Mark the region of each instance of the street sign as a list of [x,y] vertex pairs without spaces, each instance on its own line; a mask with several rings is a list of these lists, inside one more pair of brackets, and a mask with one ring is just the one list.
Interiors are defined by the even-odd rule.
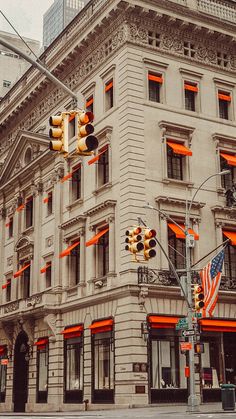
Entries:
[[192,336],[195,334],[195,330],[191,329],[187,329],[189,330],[184,330],[182,331],[182,335],[183,337]]
[[188,319],[186,318],[180,318],[178,322],[175,327],[176,329],[177,330],[188,329]]
[[201,318],[202,317],[202,313],[200,312],[194,312],[193,315],[193,317],[197,318]]
[[181,351],[191,350],[192,348],[192,344],[188,342],[180,342],[180,347]]

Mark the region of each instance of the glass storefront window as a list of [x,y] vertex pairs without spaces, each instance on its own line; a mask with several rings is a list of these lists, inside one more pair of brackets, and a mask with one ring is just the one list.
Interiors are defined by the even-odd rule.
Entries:
[[112,332],[106,332],[104,333],[99,333],[94,335],[94,387],[96,390],[107,389],[114,389],[114,360],[112,344]]
[[161,335],[159,330],[159,335],[157,339],[152,339],[151,343],[152,363],[152,380],[151,387],[156,389],[187,388],[187,383],[186,378],[184,374],[184,368],[186,364],[186,356],[180,353],[179,344],[179,338],[172,336],[165,336]]
[[82,337],[76,337],[70,338],[65,340],[65,402],[70,403],[78,403],[82,402],[83,380],[83,362],[82,341]]
[[0,365],[0,402],[5,402],[6,390],[6,381],[7,365]]
[[222,366],[220,362],[220,336],[216,336],[212,337],[205,337],[201,339],[204,344],[204,353],[201,354],[201,373],[202,385],[203,389],[219,388],[221,383],[223,382],[223,375]]
[[45,347],[39,348],[37,350],[37,402],[39,403],[46,403],[47,401],[48,385],[48,345],[43,346]]

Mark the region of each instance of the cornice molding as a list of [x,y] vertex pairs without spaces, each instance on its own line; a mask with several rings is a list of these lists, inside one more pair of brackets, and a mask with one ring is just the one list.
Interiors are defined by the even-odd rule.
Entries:
[[[174,197],[160,196],[159,196],[155,198],[155,202],[160,203],[164,203],[170,205],[175,205],[180,206],[184,208],[186,208],[186,201],[187,200]],[[202,208],[207,204],[202,202],[197,201],[193,201],[192,206],[193,209],[198,209]],[[187,201],[188,205],[189,205],[191,201],[189,200]]]
[[102,203],[95,206],[89,210],[85,212],[86,217],[87,216],[91,216],[107,208],[114,208],[116,206],[117,202],[116,200],[107,200]]
[[87,217],[88,216],[83,215],[79,215],[65,222],[58,226],[58,228],[65,230],[74,225],[77,224],[81,223],[83,225],[85,224]]

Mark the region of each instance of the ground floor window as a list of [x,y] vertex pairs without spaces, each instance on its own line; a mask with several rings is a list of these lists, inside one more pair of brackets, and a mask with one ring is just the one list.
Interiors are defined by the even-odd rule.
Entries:
[[36,342],[37,348],[37,394],[36,399],[37,403],[47,403],[48,391],[48,339],[46,338],[44,339],[40,339]]
[[72,337],[64,335],[65,341],[65,377],[64,399],[65,403],[81,403],[83,400],[83,345],[82,336],[78,336]]
[[1,403],[5,402],[6,394],[6,389],[7,371],[7,348],[6,346],[2,346],[1,348],[0,346],[0,403]]

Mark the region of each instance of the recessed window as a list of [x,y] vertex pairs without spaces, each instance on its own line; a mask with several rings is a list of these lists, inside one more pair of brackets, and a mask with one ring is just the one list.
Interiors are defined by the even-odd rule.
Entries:
[[6,285],[6,300],[7,302],[11,301],[11,279],[8,279]]
[[25,225],[27,229],[33,225],[33,196],[32,196],[28,198],[27,198],[25,206]]
[[191,58],[194,58],[196,53],[196,47],[193,43],[189,42],[184,42],[184,55]]
[[89,96],[86,100],[86,110],[92,112],[94,115],[94,98],[92,94],[91,96]]
[[47,262],[45,276],[46,288],[50,288],[52,284],[52,266],[51,262]]
[[37,381],[36,398],[36,402],[39,403],[47,403],[48,389],[48,338],[44,338],[46,339],[39,339],[37,343]]
[[149,45],[151,45],[156,47],[160,47],[160,42],[161,38],[160,34],[155,32],[149,31],[148,34],[148,41]]
[[97,252],[98,272],[98,277],[101,277],[106,276],[109,271],[109,231],[108,231],[98,240]]
[[227,92],[219,90],[218,93],[219,114],[219,116],[220,118],[228,120],[229,119],[229,115],[231,100],[231,96],[229,92]]
[[184,180],[184,168],[186,164],[186,158],[187,156],[191,156],[192,154],[191,150],[183,144],[171,140],[167,140],[167,174],[168,178],[179,180]]
[[106,111],[110,109],[114,106],[114,86],[113,79],[110,79],[105,85],[105,109]]
[[177,269],[184,269],[185,267],[185,240],[183,239],[177,238],[175,233],[174,233],[170,227],[168,227],[168,243],[169,257],[173,264],[176,270]]
[[98,187],[100,187],[105,184],[109,182],[109,150],[107,145],[100,149],[98,154],[99,158],[97,163],[98,171],[97,170],[98,176]]
[[32,152],[31,148],[28,148],[26,151],[24,161],[25,161],[25,165],[29,164],[31,162],[32,158]]
[[49,193],[48,191],[47,204],[47,214],[48,216],[52,214],[53,208],[53,194],[51,190]]
[[[225,251],[224,266],[224,270],[226,279],[226,283],[232,284],[235,283],[236,279],[236,246],[232,245],[232,241],[231,240],[227,247],[226,245]],[[224,242],[226,238],[229,238],[227,234],[227,236],[222,238]],[[232,232],[235,235],[235,231]],[[231,233],[231,232],[227,232],[227,233]]]
[[192,111],[196,111],[196,96],[198,92],[198,87],[196,83],[189,82],[185,81],[184,84],[185,103],[185,109],[188,110]]
[[31,270],[29,265],[24,271],[22,276],[23,294],[23,298],[28,298],[30,295],[30,274]]
[[[70,285],[73,286],[80,283],[80,246],[79,244],[73,248],[70,253],[70,265],[71,269],[70,276]],[[78,239],[77,241],[72,243],[72,247],[74,243],[78,243]]]
[[220,167],[221,171],[225,170],[229,170],[231,172],[223,176],[221,176],[221,181],[222,187],[226,189],[226,190],[230,189],[233,185],[235,181],[236,177],[236,156],[223,151],[221,152],[220,153]]
[[81,198],[81,174],[82,176],[81,168],[81,164],[79,164],[73,168],[72,173],[72,199],[73,201],[77,200]]
[[224,53],[218,52],[217,55],[217,64],[222,67],[227,68],[229,65],[230,61],[230,57],[229,55]]
[[13,217],[10,217],[8,224],[8,237],[9,239],[13,237]]
[[64,343],[64,357],[65,361],[64,366],[64,374],[65,378],[64,385],[64,403],[82,403],[83,398],[83,341],[82,336],[76,336],[76,332],[70,334],[69,333],[64,335],[65,340]]
[[160,103],[161,101],[161,87],[163,82],[163,78],[161,74],[160,74],[149,72],[148,75],[148,84],[149,100],[155,102]]

